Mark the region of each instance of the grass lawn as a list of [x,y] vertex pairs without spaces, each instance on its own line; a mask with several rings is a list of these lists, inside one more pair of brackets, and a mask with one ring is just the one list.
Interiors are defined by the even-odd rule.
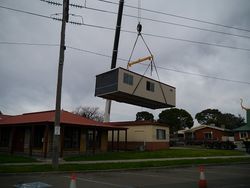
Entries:
[[27,165],[15,166],[17,165],[11,166],[1,166],[0,164],[0,173],[18,173],[41,172],[51,172],[55,171],[72,172],[87,171],[100,170],[104,170],[127,169],[139,169],[155,167],[162,167],[181,166],[185,166],[205,164],[224,164],[241,163],[243,162],[250,163],[250,158],[230,158],[226,159],[203,159],[187,160],[165,161],[158,161],[136,162],[114,163],[87,164],[61,164],[58,169],[53,169],[51,165],[44,165],[39,164],[33,165]]
[[[154,167],[163,167],[185,165],[213,164],[229,164],[243,162],[250,163],[250,158],[246,158],[240,157],[246,153],[232,150],[222,150],[200,149],[171,149],[167,150],[150,152],[113,152],[88,156],[82,156],[68,157],[64,160],[76,162],[69,164],[60,164],[58,169],[53,169],[51,164],[41,164],[37,163],[28,165],[5,165],[2,163],[14,163],[35,162],[36,160],[32,158],[26,157],[7,155],[0,155],[0,173],[12,173],[39,172],[68,171],[82,171],[120,169],[136,169]],[[101,163],[95,164],[80,164],[76,161],[91,160],[101,160],[136,159],[166,158],[197,157],[209,157],[211,156],[239,156],[239,158],[230,158],[222,159],[218,158],[210,159],[191,159],[156,161],[132,162]]]
[[3,163],[23,163],[36,162],[37,160],[33,158],[29,157],[20,156],[12,155],[4,154],[0,154],[0,164]]
[[246,154],[243,152],[238,151],[234,150],[223,150],[203,149],[169,149],[167,150],[158,151],[150,152],[145,152],[147,151],[141,152],[132,151],[128,152],[113,152],[98,154],[92,155],[86,156],[88,155],[81,156],[77,156],[65,157],[64,160],[67,161],[85,161],[104,160],[117,160],[122,159],[120,160],[127,159],[141,159],[162,158],[171,158],[192,157],[200,157],[221,156],[238,156]]

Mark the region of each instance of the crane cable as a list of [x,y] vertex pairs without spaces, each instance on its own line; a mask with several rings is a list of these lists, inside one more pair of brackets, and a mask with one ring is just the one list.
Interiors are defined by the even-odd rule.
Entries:
[[167,105],[167,102],[166,97],[163,90],[162,85],[160,81],[159,73],[158,73],[156,65],[154,60],[153,55],[143,36],[141,32],[142,30],[142,26],[140,22],[141,20],[141,2],[142,1],[138,0],[138,17],[137,32],[137,36],[131,52],[127,65],[127,69],[129,66],[129,62],[130,62],[134,51],[139,38],[140,36],[142,40],[148,51],[152,58],[150,59],[150,63],[147,67],[147,68],[144,73],[141,77],[135,88],[132,93],[133,96],[134,94],[142,80],[149,68],[150,66],[151,68],[151,74],[152,76],[153,67],[153,65],[156,72],[158,79],[160,88],[165,102]]

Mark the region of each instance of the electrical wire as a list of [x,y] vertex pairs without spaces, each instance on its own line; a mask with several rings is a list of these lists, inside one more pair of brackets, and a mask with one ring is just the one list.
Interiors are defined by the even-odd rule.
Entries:
[[[188,17],[184,16],[182,16],[174,14],[167,13],[160,11],[154,10],[143,8],[140,9],[147,12],[148,12],[164,15],[165,15],[178,18],[194,21],[207,24],[219,26],[221,27],[233,29],[247,32],[250,32],[250,30],[248,29],[236,27],[226,25],[222,24],[209,21],[193,18]],[[96,0],[99,1],[106,3],[118,5],[119,3],[106,0]],[[135,9],[138,9],[138,7],[130,5],[126,5],[126,4],[123,6]]]
[[[143,33],[144,35],[154,37],[167,39],[179,41],[191,43],[196,44],[203,45],[214,46],[222,48],[225,48],[239,50],[246,51],[250,52],[250,49],[248,48],[244,48],[231,46],[218,44],[205,42],[199,41],[190,40],[186,39],[171,37],[160,35],[151,34],[147,33]],[[123,31],[126,32],[131,32],[129,31]]]
[[[219,34],[232,36],[237,37],[243,38],[250,39],[250,36],[244,35],[234,34],[226,32],[214,30],[209,29],[205,28],[198,27],[182,24],[177,23],[173,22],[166,21],[160,20],[149,18],[144,17],[140,17],[140,20],[144,20],[153,22],[166,24],[171,25],[187,28],[192,29],[203,31],[215,33]],[[89,10],[101,12],[106,13],[117,15],[117,13],[116,12],[107,10],[101,9],[90,7],[84,7],[84,8]],[[138,19],[138,17],[136,16],[124,13],[123,12],[123,16],[128,17],[134,18]]]
[[237,83],[250,85],[250,82],[244,81],[235,80],[224,78],[222,78],[214,76],[207,75],[196,73],[190,72],[179,70],[169,68],[158,66],[158,68],[164,70],[174,72],[185,74],[189,75],[202,77],[207,78],[218,80],[224,81]]
[[59,44],[55,44],[41,43],[33,43],[19,42],[12,42],[0,41],[0,44],[13,45],[20,45],[35,46],[61,46]]
[[[153,37],[159,38],[172,40],[184,42],[195,44],[213,46],[223,48],[233,49],[236,50],[240,50],[250,52],[250,49],[248,48],[237,47],[225,45],[218,44],[205,42],[191,40],[179,38],[172,37],[160,35],[153,34],[147,33],[142,33],[143,35]],[[15,9],[3,6],[0,5],[0,9],[1,8],[13,11],[18,12],[29,14],[35,16],[51,19],[56,20],[60,20],[51,17],[35,13],[30,12],[17,9]],[[77,25],[81,25],[96,28],[110,30],[115,31],[115,28],[108,27],[104,26],[90,24],[82,23],[77,23]],[[133,34],[137,34],[137,32],[133,31],[126,30],[122,30],[120,31]],[[73,21],[72,24],[75,24]]]
[[[232,82],[242,84],[250,85],[250,82],[244,81],[235,80],[224,78],[213,76],[206,75],[197,73],[189,72],[176,69],[168,68],[160,66],[157,66],[158,69],[162,69],[162,70],[174,72],[188,75],[197,76],[212,79],[228,82]],[[36,46],[44,46],[57,47],[61,45],[57,44],[41,43],[35,43],[17,42],[12,42],[0,41],[0,46],[1,44],[6,45],[17,45]],[[79,48],[74,47],[70,46],[67,45],[66,48],[86,53],[93,54],[99,56],[105,57],[111,59],[112,57],[112,56],[101,53],[96,52]],[[124,62],[128,62],[128,59],[120,58],[118,56],[117,60]],[[146,66],[148,65],[142,64],[139,65]]]
[[39,14],[31,12],[18,9],[16,9],[4,6],[0,5],[0,8],[13,11],[27,14],[40,17],[51,19],[51,17],[49,16]]

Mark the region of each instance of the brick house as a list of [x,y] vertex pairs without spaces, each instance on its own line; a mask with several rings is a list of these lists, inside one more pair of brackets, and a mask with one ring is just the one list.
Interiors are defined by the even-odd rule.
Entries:
[[[118,135],[110,132],[108,138],[109,142],[109,147],[124,149],[126,141],[127,138],[127,148],[125,149],[132,150],[140,150],[153,151],[157,150],[168,149],[169,147],[169,127],[165,124],[155,122],[147,121],[127,121],[125,122],[111,122],[110,125],[117,127],[122,127],[127,128],[127,136],[123,134],[125,134],[125,131]],[[117,140],[117,138],[120,138],[119,142],[113,142],[113,140]]]
[[200,125],[184,131],[184,135],[186,143],[202,144],[203,143],[206,141],[222,141],[224,136],[225,137],[232,136],[233,134],[233,132],[231,130],[214,126],[208,125]]
[[[12,116],[0,115],[0,152],[15,154],[23,154],[32,156],[49,157],[52,155],[52,148],[54,128],[55,111],[45,111],[41,112],[38,112],[22,114],[23,115]],[[100,152],[106,152],[108,149],[108,131],[116,132],[114,131],[124,132],[125,136],[127,133],[127,129],[122,127],[118,127],[88,119],[63,110],[61,111],[60,136],[60,156],[91,153]]]

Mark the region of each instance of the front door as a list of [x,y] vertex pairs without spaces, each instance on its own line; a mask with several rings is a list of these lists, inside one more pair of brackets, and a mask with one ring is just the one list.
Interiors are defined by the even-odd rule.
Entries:
[[25,131],[24,127],[17,127],[14,134],[13,141],[13,151],[16,152],[24,152],[24,145]]

